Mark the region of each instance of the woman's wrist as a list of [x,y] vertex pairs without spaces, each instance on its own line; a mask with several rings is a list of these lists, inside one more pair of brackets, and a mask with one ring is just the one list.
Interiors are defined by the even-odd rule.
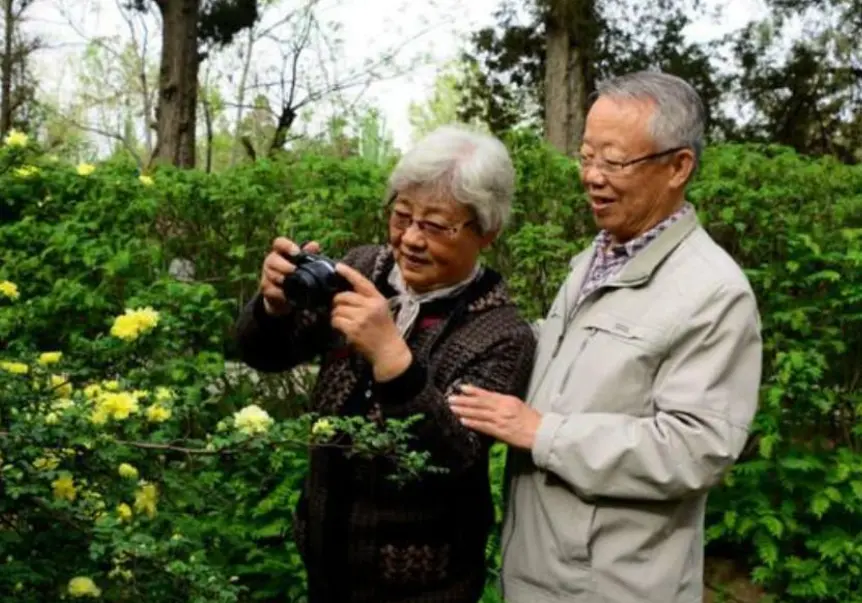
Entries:
[[403,340],[399,338],[399,343],[384,347],[378,357],[374,359],[373,364],[374,380],[380,383],[390,381],[396,378],[405,372],[410,366],[413,361],[413,355],[409,348]]

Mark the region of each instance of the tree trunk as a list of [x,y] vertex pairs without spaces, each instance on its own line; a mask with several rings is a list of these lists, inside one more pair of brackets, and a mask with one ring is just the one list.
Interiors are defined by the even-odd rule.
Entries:
[[545,81],[545,137],[555,148],[568,155],[573,155],[578,151],[584,126],[588,94],[592,86],[589,65],[593,25],[592,21],[594,0],[550,0],[545,18],[546,36]]
[[195,136],[199,64],[198,37],[199,0],[157,0],[163,19],[162,48],[159,81],[159,97],[157,111],[157,138],[155,160],[183,168],[195,168]]
[[235,121],[234,141],[231,147],[229,165],[231,168],[235,165],[238,158],[239,147],[241,146],[242,128],[242,120],[246,95],[248,78],[252,56],[253,48],[255,41],[255,28],[251,26],[248,30],[247,43],[245,54],[243,58],[243,62],[237,94],[237,103]]
[[14,59],[13,55],[14,33],[16,17],[14,13],[14,0],[3,0],[4,24],[4,47],[2,61],[0,68],[0,135],[4,135],[11,129],[13,105],[12,100],[12,86]]

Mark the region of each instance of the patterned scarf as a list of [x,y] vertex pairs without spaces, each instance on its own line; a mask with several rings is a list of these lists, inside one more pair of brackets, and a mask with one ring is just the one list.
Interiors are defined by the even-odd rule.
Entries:
[[419,314],[422,304],[435,300],[446,298],[454,298],[483,273],[483,267],[477,262],[469,276],[464,280],[451,286],[430,291],[425,293],[417,294],[410,289],[405,282],[400,268],[396,262],[389,273],[388,282],[398,294],[389,300],[390,309],[393,313],[396,325],[402,336],[406,337]]

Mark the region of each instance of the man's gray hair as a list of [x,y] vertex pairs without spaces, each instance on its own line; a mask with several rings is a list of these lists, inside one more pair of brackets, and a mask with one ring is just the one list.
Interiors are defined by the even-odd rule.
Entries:
[[694,150],[696,166],[699,164],[704,145],[705,111],[701,97],[691,85],[679,77],[656,71],[641,71],[609,79],[597,85],[597,95],[612,98],[623,99],[652,100],[657,107],[650,124],[650,134],[659,151],[677,147],[688,147]]
[[483,233],[502,230],[510,216],[515,187],[515,170],[507,148],[497,137],[456,124],[440,126],[418,141],[400,160],[390,175],[386,199],[390,199],[407,188],[435,189],[436,194],[450,197],[473,210]]

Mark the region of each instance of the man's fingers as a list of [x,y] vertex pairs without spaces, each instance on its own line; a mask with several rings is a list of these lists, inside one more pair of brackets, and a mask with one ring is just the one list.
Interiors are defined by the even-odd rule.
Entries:
[[472,396],[488,395],[492,395],[495,393],[488,390],[469,384],[462,384],[459,388],[465,395]]
[[496,438],[498,437],[497,432],[494,426],[486,421],[469,419],[467,418],[462,418],[461,421],[462,425],[467,428]]
[[494,396],[469,394],[465,393],[458,394],[458,393],[449,396],[448,400],[451,404],[455,404],[466,407],[491,408],[498,406],[497,401]]
[[464,405],[459,405],[455,403],[450,404],[450,408],[454,414],[463,419],[483,421],[486,422],[493,422],[495,415],[493,411],[480,406]]

